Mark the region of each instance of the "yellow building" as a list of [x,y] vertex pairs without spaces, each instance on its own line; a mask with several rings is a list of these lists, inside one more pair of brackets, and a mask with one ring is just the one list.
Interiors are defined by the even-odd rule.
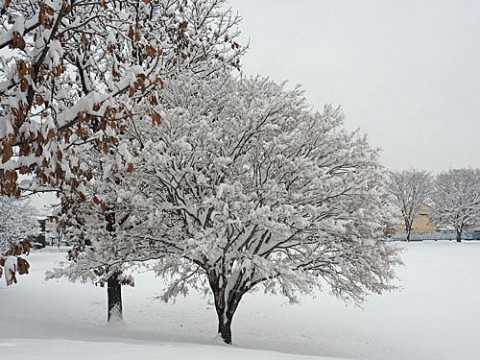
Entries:
[[[430,216],[432,209],[426,205],[422,205],[420,210],[420,214],[416,217],[413,223],[412,229],[412,233],[419,233],[434,232],[437,230],[436,225],[431,222]],[[405,232],[405,226],[401,225],[397,230],[397,232]],[[402,217],[400,217],[401,224],[404,224],[404,221]]]

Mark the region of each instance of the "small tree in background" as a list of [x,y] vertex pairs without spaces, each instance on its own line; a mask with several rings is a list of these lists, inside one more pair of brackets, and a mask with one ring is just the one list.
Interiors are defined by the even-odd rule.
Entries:
[[462,234],[464,230],[465,226],[476,225],[480,220],[480,169],[453,169],[439,174],[435,177],[434,186],[434,190],[432,194],[433,212],[434,219],[441,225],[453,227],[456,233],[456,241],[461,243]]
[[310,111],[300,90],[287,91],[270,80],[259,78],[236,80],[226,74],[210,79],[187,77],[166,84],[165,92],[170,104],[165,123],[151,133],[139,157],[140,166],[135,170],[136,188],[144,197],[137,204],[159,224],[169,224],[174,218],[176,226],[164,229],[166,236],[145,233],[144,237],[164,244],[170,255],[162,257],[157,266],[158,273],[174,277],[163,298],[170,299],[192,287],[211,290],[218,318],[218,332],[226,343],[232,343],[231,327],[233,318],[243,296],[248,292],[261,287],[267,292],[280,293],[296,302],[296,293],[311,293],[318,288],[328,287],[337,296],[361,302],[368,292],[378,293],[392,288],[389,282],[393,277],[392,266],[399,262],[395,250],[383,241],[383,231],[392,218],[386,210],[386,196],[382,191],[383,174],[376,151],[371,149],[363,136],[343,130],[341,110],[328,106],[320,113]]
[[409,169],[400,172],[394,171],[390,172],[387,182],[387,189],[393,197],[395,205],[400,209],[405,227],[406,236],[406,240],[410,242],[410,238],[414,221],[420,214],[422,206],[425,206],[432,191],[433,181],[432,174],[424,170]]

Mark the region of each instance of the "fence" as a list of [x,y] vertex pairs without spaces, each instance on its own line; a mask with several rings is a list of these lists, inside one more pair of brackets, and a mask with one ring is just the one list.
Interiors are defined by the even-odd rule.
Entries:
[[[441,231],[439,232],[413,233],[410,236],[410,241],[438,240],[456,240],[456,231]],[[464,240],[480,240],[480,231],[475,231],[471,232],[463,232],[461,239]],[[389,241],[406,241],[406,233],[397,233],[389,237]]]

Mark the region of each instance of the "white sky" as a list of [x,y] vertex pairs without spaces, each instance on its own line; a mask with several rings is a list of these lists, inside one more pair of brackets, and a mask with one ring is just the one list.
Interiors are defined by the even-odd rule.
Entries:
[[478,152],[480,135],[480,2],[475,0],[229,0],[229,5],[243,17],[241,28],[243,42],[250,40],[250,48],[243,62],[243,70],[249,74],[261,74],[279,81],[288,80],[291,85],[303,84],[308,100],[320,110],[325,102],[342,105],[346,114],[346,126],[351,129],[359,128],[368,135],[372,146],[383,148],[382,161],[387,167],[396,169],[417,168],[438,171],[462,167],[480,167]]

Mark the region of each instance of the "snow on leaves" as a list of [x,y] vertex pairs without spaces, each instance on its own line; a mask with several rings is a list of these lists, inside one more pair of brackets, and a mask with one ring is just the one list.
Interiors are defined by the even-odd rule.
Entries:
[[[45,186],[62,187],[63,191],[81,192],[81,185],[85,185],[86,174],[73,165],[92,144],[106,153],[116,146],[130,123],[139,117],[150,117],[153,124],[161,123],[159,103],[157,93],[161,88],[164,77],[173,74],[186,66],[195,73],[208,72],[229,64],[238,64],[238,57],[244,50],[234,42],[238,19],[228,11],[220,10],[223,2],[207,0],[197,1],[164,0],[160,1],[105,1],[101,2],[15,0],[4,3],[1,16],[0,42],[0,149],[2,156],[0,168],[6,171],[19,171],[36,175],[29,189],[34,190]],[[18,195],[20,190],[11,182],[1,188],[6,195]]]
[[[389,281],[393,275],[391,266],[398,262],[395,253],[381,238],[391,216],[383,210],[387,198],[382,190],[383,172],[377,161],[377,154],[360,134],[346,132],[342,127],[343,115],[339,109],[327,106],[322,113],[311,112],[299,89],[289,91],[269,80],[261,78],[236,80],[227,75],[219,76],[206,80],[188,77],[166,83],[165,91],[170,107],[166,112],[167,121],[146,136],[134,176],[136,189],[141,188],[146,202],[138,204],[146,214],[155,211],[156,224],[176,218],[180,225],[169,229],[168,237],[158,234],[173,256],[164,258],[158,265],[158,272],[172,275],[174,279],[165,295],[166,299],[185,292],[188,286],[204,288],[204,275],[213,292],[220,323],[229,323],[243,294],[263,284],[265,291],[282,293],[294,302],[298,292],[310,293],[316,287],[327,284],[336,295],[360,302],[367,293],[390,289]],[[228,333],[224,339],[229,342]]]

